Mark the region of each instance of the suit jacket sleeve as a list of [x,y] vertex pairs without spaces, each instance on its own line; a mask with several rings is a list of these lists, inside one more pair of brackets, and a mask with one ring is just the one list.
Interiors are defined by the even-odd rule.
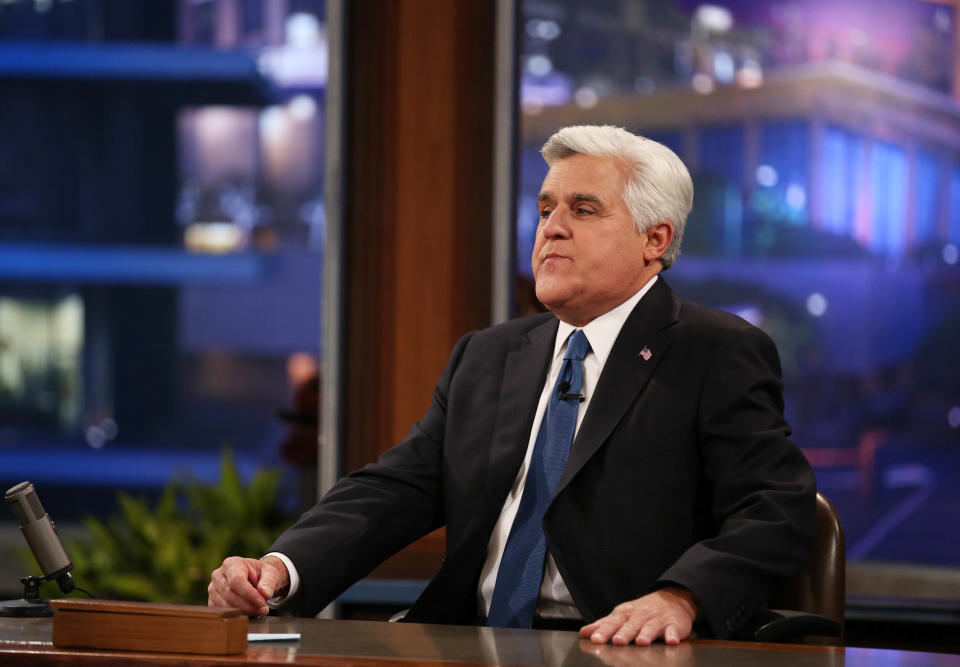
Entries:
[[790,430],[783,417],[782,386],[779,361],[775,346],[766,334],[752,326],[733,330],[716,349],[712,365],[705,374],[699,396],[697,435],[709,508],[717,534],[693,544],[661,578],[654,587],[677,583],[693,591],[700,602],[702,619],[708,622],[712,636],[726,637],[766,602],[778,582],[792,575],[807,558],[812,540],[816,487],[812,471],[799,449],[787,440]]
[[292,560],[300,576],[299,613],[304,616],[315,615],[347,588],[397,551],[441,525],[443,513],[440,473],[449,384],[472,334],[467,334],[456,344],[446,368],[436,386],[430,408],[402,441],[381,455],[377,462],[368,465],[340,480],[320,501],[279,537],[269,550],[283,553]]

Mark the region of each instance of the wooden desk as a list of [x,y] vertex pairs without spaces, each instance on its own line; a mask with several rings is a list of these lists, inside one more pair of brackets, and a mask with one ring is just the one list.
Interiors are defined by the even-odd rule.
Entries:
[[573,632],[517,630],[359,621],[272,618],[251,622],[250,632],[300,632],[301,642],[277,644],[250,644],[245,655],[220,657],[56,649],[51,642],[52,620],[0,618],[0,665],[137,665],[284,665],[393,667],[402,665],[485,664],[592,666],[664,665],[669,667],[795,665],[804,667],[873,666],[960,666],[960,655],[954,655],[856,648],[835,648],[695,640],[671,648],[660,643],[650,647],[630,647],[598,646],[582,640]]

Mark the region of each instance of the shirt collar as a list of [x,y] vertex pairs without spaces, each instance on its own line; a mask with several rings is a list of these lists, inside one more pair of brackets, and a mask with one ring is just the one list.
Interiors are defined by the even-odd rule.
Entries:
[[[607,312],[595,318],[581,328],[589,341],[591,351],[597,358],[602,368],[622,327],[629,315],[640,300],[651,288],[659,276],[655,275],[636,293],[626,301]],[[556,335],[553,360],[563,353],[568,336],[578,328],[561,320]]]

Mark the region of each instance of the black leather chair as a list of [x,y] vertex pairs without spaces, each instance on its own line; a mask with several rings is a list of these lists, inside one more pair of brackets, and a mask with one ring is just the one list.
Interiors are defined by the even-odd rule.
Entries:
[[845,609],[845,552],[843,528],[835,508],[826,497],[818,492],[816,500],[816,524],[813,550],[807,563],[795,577],[785,582],[771,597],[768,610],[764,612],[753,627],[752,637],[755,641],[839,645],[843,645],[843,624]]

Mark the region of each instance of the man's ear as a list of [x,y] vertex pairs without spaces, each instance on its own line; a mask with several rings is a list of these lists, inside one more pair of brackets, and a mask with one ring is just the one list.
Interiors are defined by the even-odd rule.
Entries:
[[666,251],[670,244],[674,235],[674,231],[672,223],[668,221],[663,221],[655,224],[646,230],[647,241],[644,247],[644,262],[649,263],[660,258]]

